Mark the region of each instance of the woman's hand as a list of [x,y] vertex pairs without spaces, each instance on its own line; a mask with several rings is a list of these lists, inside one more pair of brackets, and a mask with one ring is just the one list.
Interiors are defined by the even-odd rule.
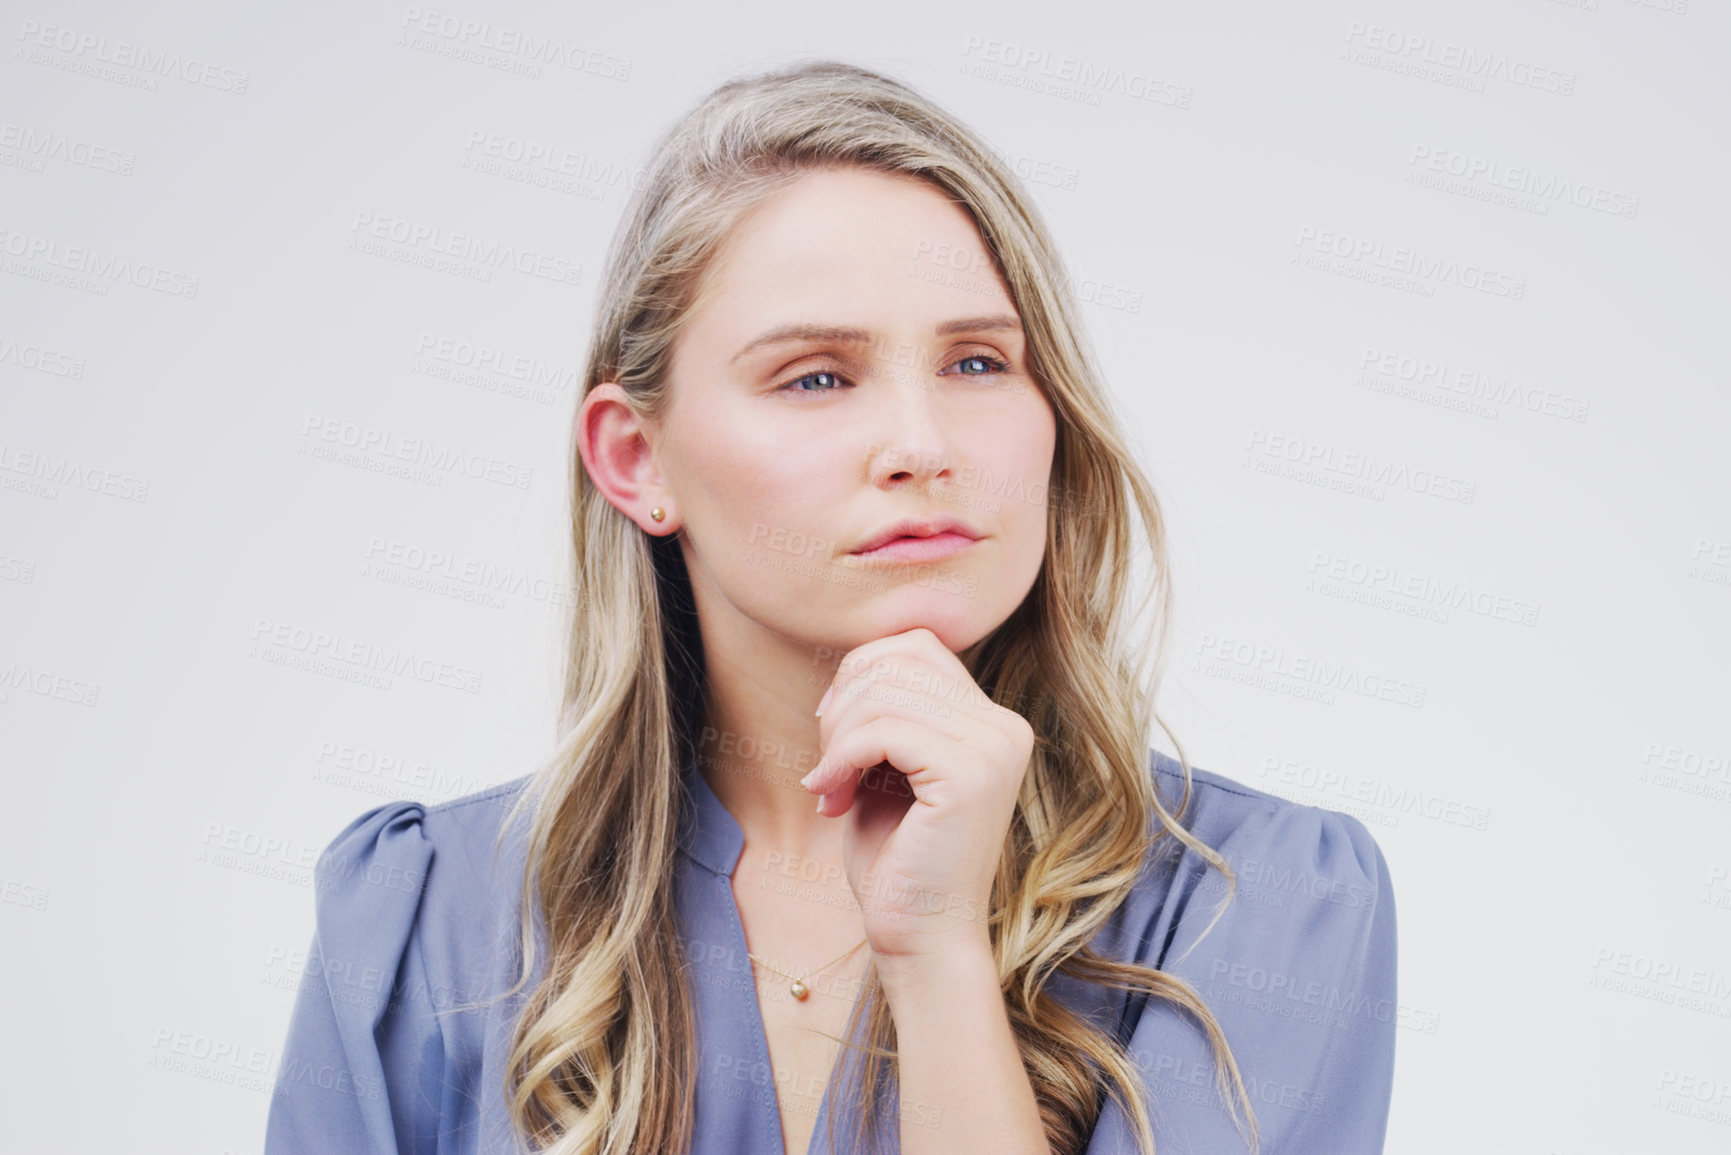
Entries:
[[870,946],[878,956],[938,955],[958,945],[990,947],[987,922],[992,887],[1009,825],[1034,746],[1033,728],[1022,716],[991,701],[933,631],[922,627],[860,645],[845,656],[820,708],[820,762],[801,782],[820,797],[820,813],[848,818],[843,841],[844,870],[863,911]]

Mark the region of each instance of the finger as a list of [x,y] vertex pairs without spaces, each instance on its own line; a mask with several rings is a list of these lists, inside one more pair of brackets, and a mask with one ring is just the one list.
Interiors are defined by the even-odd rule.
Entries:
[[[953,764],[956,742],[919,723],[884,715],[850,729],[835,742],[804,781],[808,789],[825,797],[821,812],[830,817],[845,814],[852,805],[862,779],[882,762],[904,775],[916,801],[944,776],[940,764]],[[868,787],[894,790],[897,785],[880,771],[869,776]]]
[[830,817],[838,817],[857,807],[863,806],[867,799],[874,799],[891,807],[895,813],[897,821],[916,798],[908,778],[888,760],[880,760],[857,774],[844,777],[842,786],[820,798],[820,813]]
[[927,627],[917,627],[911,630],[871,640],[853,648],[841,657],[831,678],[832,698],[842,693],[847,686],[862,679],[877,681],[893,677],[902,662],[897,662],[898,654],[903,662],[917,655],[923,655],[929,662],[946,661],[956,668],[961,664]]
[[947,652],[956,671],[938,667],[927,653],[881,653],[869,663],[854,660],[839,668],[819,723],[819,747],[825,750],[836,735],[875,716],[892,715],[923,723],[954,739],[964,739],[982,724],[994,725],[993,717],[999,710]]
[[837,667],[837,679],[857,677],[871,671],[881,678],[885,670],[894,669],[895,658],[921,658],[933,668],[943,670],[948,677],[972,680],[961,660],[927,626],[915,628],[862,643],[843,656]]

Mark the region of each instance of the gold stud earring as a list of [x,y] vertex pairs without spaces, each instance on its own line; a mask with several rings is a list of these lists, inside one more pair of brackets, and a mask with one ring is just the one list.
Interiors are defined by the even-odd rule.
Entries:
[[650,515],[654,521],[659,522],[663,521],[665,516],[664,510],[659,507],[655,507],[651,511]]

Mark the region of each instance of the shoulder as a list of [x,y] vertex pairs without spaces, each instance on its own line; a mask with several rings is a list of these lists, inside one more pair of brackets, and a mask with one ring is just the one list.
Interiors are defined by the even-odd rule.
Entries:
[[[1351,815],[1282,799],[1207,770],[1192,768],[1188,777],[1176,760],[1153,751],[1150,772],[1161,804],[1194,840],[1222,859],[1232,878],[1169,831],[1157,837],[1131,893],[1113,947],[1124,958],[1178,977],[1201,1000],[1243,1074],[1267,1151],[1381,1152],[1389,1106],[1399,1003],[1393,898],[1383,853],[1365,826]],[[1150,1086],[1161,1144],[1182,1134],[1192,1150],[1242,1150],[1241,1142],[1208,1086],[1216,1055],[1201,1022],[1166,999],[1151,999],[1139,993],[1122,998],[1119,1032]],[[1089,1152],[1128,1149],[1129,1130],[1115,1106],[1104,1113]]]
[[[354,930],[378,933],[393,929],[407,931],[399,916],[405,913],[412,917],[436,875],[441,892],[453,884],[471,890],[486,883],[484,865],[492,860],[503,822],[530,781],[528,775],[454,799],[432,804],[406,800],[389,801],[364,811],[342,828],[325,847],[315,866],[316,905],[321,932],[340,929],[332,923],[351,923]],[[444,869],[439,863],[458,862],[456,869]]]
[[1189,802],[1181,817],[1176,813],[1186,790],[1183,769],[1177,759],[1152,750],[1151,768],[1163,806],[1199,841],[1221,854],[1239,873],[1255,875],[1271,869],[1307,869],[1361,890],[1380,891],[1387,886],[1387,865],[1377,841],[1360,820],[1345,813],[1299,803],[1261,791],[1214,772],[1191,766]]
[[530,779],[526,777],[431,806],[405,799],[376,805],[355,817],[330,840],[315,865],[315,926],[271,1104],[265,1151],[396,1150],[393,1133],[407,1151],[411,1135],[430,1135],[440,1127],[440,1104],[471,1077],[479,1025],[443,1020],[443,1009],[469,997],[470,951],[486,951],[490,935],[473,917],[494,903],[492,886],[507,873],[485,869],[503,819]]
[[1205,769],[1191,767],[1188,781],[1178,760],[1151,750],[1151,772],[1161,804],[1191,838],[1219,856],[1232,878],[1169,830],[1158,837],[1124,906],[1122,956],[1167,970],[1208,936],[1211,947],[1244,954],[1342,951],[1341,962],[1368,949],[1372,938],[1392,934],[1393,898],[1388,867],[1381,848],[1363,823],[1349,815],[1280,798]]
[[349,862],[364,858],[407,838],[452,843],[479,836],[496,834],[500,823],[531,780],[528,775],[456,798],[433,804],[398,799],[374,806],[355,817],[328,843],[319,860],[320,869],[338,870]]

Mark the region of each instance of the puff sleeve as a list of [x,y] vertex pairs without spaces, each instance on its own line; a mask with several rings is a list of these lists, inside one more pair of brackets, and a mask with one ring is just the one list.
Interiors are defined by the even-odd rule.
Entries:
[[315,867],[315,928],[286,1037],[267,1119],[264,1155],[320,1155],[336,1151],[399,1155],[436,1151],[440,1042],[416,926],[433,849],[422,833],[423,807],[411,802],[391,802],[367,811],[347,826],[325,849]]
[[[1195,824],[1191,830],[1226,858],[1238,876],[1237,892],[1207,935],[1202,935],[1226,891],[1220,874],[1187,849],[1169,870],[1169,886],[1142,906],[1126,932],[1137,961],[1184,978],[1197,990],[1224,1032],[1257,1114],[1261,1155],[1378,1155],[1383,1149],[1392,1088],[1397,1017],[1396,914],[1384,855],[1362,822],[1348,815],[1292,803],[1252,791],[1232,793],[1213,786],[1217,840]],[[1167,1002],[1138,995],[1126,1000],[1121,1033],[1142,1079],[1159,1155],[1221,1155],[1248,1150],[1215,1090],[1213,1056],[1201,1026]],[[1107,1101],[1085,1155],[1118,1155],[1138,1150],[1121,1105]]]

